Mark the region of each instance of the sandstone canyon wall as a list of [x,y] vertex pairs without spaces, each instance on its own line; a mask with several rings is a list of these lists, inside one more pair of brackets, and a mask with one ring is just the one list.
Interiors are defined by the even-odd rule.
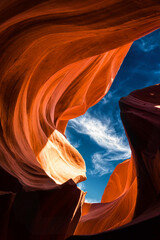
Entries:
[[[88,108],[99,102],[108,91],[133,41],[159,28],[160,24],[160,0],[135,1],[127,0],[100,1],[90,0],[86,1],[44,0],[29,1],[25,0],[1,0],[0,5],[0,135],[0,180],[1,222],[1,239],[64,239],[74,234],[73,239],[80,238],[76,235],[87,235],[101,233],[110,230],[107,234],[115,235],[116,231],[129,231],[132,225],[127,225],[121,230],[117,230],[117,228],[129,223],[139,227],[141,222],[145,219],[155,219],[158,213],[155,209],[153,202],[157,205],[160,187],[159,182],[159,148],[160,144],[158,139],[159,127],[159,86],[152,87],[151,89],[133,93],[119,102],[122,113],[122,118],[132,151],[132,158],[119,165],[113,173],[102,197],[102,203],[96,205],[83,203],[85,194],[77,188],[75,184],[86,179],[86,172],[85,163],[81,155],[68,141],[65,136],[65,130],[68,120],[84,114]],[[146,126],[145,134],[133,123],[137,122]],[[152,207],[148,214],[142,214]],[[149,132],[150,126],[154,133]],[[148,96],[148,92],[154,94]],[[82,205],[82,217],[80,218]]]

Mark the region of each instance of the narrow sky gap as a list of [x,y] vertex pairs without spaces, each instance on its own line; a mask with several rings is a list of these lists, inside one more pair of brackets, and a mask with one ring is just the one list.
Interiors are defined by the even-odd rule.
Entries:
[[120,98],[127,95],[132,91],[156,84],[160,82],[160,61],[159,57],[160,53],[160,30],[158,30],[134,42],[121,67],[108,94],[97,104],[88,110],[87,113],[80,117],[69,121],[66,132],[66,136],[74,147],[76,147],[83,157],[86,163],[87,171],[87,180],[84,182],[79,184],[79,186],[83,191],[87,191],[86,200],[89,202],[99,202],[110,176],[117,164],[130,157],[131,154],[129,146],[123,127],[120,117],[120,112],[118,102]]

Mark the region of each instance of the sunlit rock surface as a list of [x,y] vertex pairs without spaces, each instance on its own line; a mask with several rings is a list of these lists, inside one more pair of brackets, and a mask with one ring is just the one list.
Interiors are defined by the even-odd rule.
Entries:
[[[121,117],[125,128],[132,152],[132,158],[123,162],[117,166],[112,174],[102,197],[101,204],[84,203],[83,208],[82,216],[75,231],[75,235],[82,235],[99,233],[104,232],[104,234],[97,235],[97,237],[116,237],[125,235],[125,239],[134,239],[139,237],[138,233],[143,233],[143,237],[149,237],[152,239],[158,239],[160,231],[159,227],[160,215],[160,201],[159,197],[160,191],[160,141],[159,137],[160,133],[160,110],[156,107],[160,105],[160,84],[132,92],[129,96],[125,97],[120,100]],[[115,233],[112,236],[111,232],[105,232],[103,231],[115,229],[113,228],[117,228]],[[118,227],[125,225],[124,229]],[[76,237],[72,239],[82,239],[80,238]]]
[[[90,107],[97,103],[108,91],[133,41],[160,27],[160,0],[134,1],[119,0],[107,1],[55,1],[1,0],[0,5],[0,120],[0,140],[1,194],[0,198],[2,211],[1,218],[1,239],[22,239],[22,234],[28,239],[63,239],[73,234],[79,218],[85,194],[78,189],[75,184],[86,179],[85,162],[77,150],[69,143],[64,134],[68,120],[83,114]],[[122,117],[131,146],[133,157],[120,165],[115,170],[105,190],[101,204],[94,206],[83,204],[83,215],[77,227],[75,234],[89,234],[101,232],[121,226],[129,222],[151,206],[153,201],[156,201],[159,193],[159,142],[156,137],[158,133],[159,98],[155,98],[153,111],[149,111],[153,106],[146,96],[145,89],[143,94],[132,96],[121,101]],[[149,115],[145,123],[141,120],[137,120],[138,113],[131,114],[127,112],[128,107],[133,109],[134,104],[138,104],[136,98],[147,102],[145,106]],[[135,128],[137,121],[143,122],[150,130],[150,124],[153,125],[154,131],[151,137],[153,144],[147,142],[151,132],[144,133]],[[55,217],[62,220],[63,224],[56,226]],[[144,104],[137,111],[141,114]],[[43,216],[47,223],[44,223],[39,216]],[[153,159],[153,165],[147,158]],[[132,125],[132,114],[135,118]],[[28,216],[30,209],[33,214]],[[140,144],[136,145],[139,140]],[[24,204],[26,208],[24,212]]]
[[[84,203],[83,208],[83,216],[80,221],[74,234],[91,234],[98,233],[103,231],[112,229],[123,225],[131,221],[134,215],[137,193],[137,180],[135,172],[135,168],[133,166],[133,158],[132,160],[128,160],[118,165],[111,176],[106,188],[102,197],[101,203],[93,204]],[[91,206],[88,208],[89,204]]]

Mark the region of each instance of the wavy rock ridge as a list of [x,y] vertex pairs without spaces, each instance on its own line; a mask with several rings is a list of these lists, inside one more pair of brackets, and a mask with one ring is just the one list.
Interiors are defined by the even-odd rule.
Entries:
[[[159,152],[152,156],[154,164],[148,162],[147,154],[142,151],[140,156],[136,146],[132,141],[138,137],[138,129],[133,140],[132,131],[128,129],[131,117],[126,111],[129,101],[137,101],[140,97],[128,97],[126,101],[121,100],[122,117],[131,145],[133,155],[131,159],[118,166],[112,176],[102,198],[102,204],[94,206],[83,205],[83,215],[76,229],[85,194],[78,189],[75,184],[86,179],[85,162],[77,150],[69,143],[64,134],[68,120],[85,113],[87,109],[97,103],[108,91],[133,41],[156,29],[160,26],[160,2],[154,0],[140,1],[119,0],[107,1],[100,1],[90,0],[86,2],[76,1],[51,1],[38,0],[33,2],[26,0],[13,0],[9,1],[3,0],[0,3],[0,64],[1,68],[0,75],[0,136],[1,198],[3,209],[1,229],[2,239],[18,239],[26,234],[26,239],[34,238],[43,239],[49,239],[54,236],[54,239],[63,239],[73,234],[76,227],[75,234],[89,234],[101,232],[121,226],[129,222],[150,206],[152,202],[156,201],[159,191]],[[30,217],[27,212],[22,212],[25,199],[32,202],[28,207],[40,206]],[[57,216],[63,215],[64,209],[71,209],[60,219],[63,224],[59,229],[53,219]],[[148,194],[145,189],[146,183],[154,197],[148,198]],[[41,223],[41,215],[47,219],[47,225]],[[91,227],[94,221],[100,221],[99,226]],[[152,146],[148,144],[146,150],[152,153]],[[142,101],[147,101],[147,107],[150,100],[143,99],[145,93],[141,94]],[[141,204],[145,195],[147,199],[145,205]],[[154,105],[159,106],[157,97]],[[160,108],[155,107],[156,115]],[[138,111],[143,111],[143,104]],[[144,181],[140,177],[145,174]],[[52,206],[52,198],[56,199]],[[94,210],[98,216],[96,220]],[[43,231],[36,231],[44,227]],[[154,119],[155,113],[150,119]],[[143,135],[140,140],[144,140]],[[21,228],[22,232],[17,230]]]
[[[101,203],[95,204],[83,203],[83,213],[75,232],[76,235],[94,234],[103,232],[103,235],[94,235],[95,239],[106,239],[108,238],[115,239],[119,237],[124,237],[124,239],[140,239],[140,234],[148,239],[158,239],[160,231],[159,229],[160,213],[160,201],[159,197],[160,191],[159,179],[160,175],[159,166],[160,157],[159,153],[160,145],[159,137],[160,131],[160,84],[132,92],[129,96],[122,98],[120,101],[121,116],[132,151],[132,158],[123,162],[117,166],[112,174],[102,197]],[[114,229],[117,228],[114,233],[104,231]],[[79,237],[74,237],[70,239],[82,239]],[[123,228],[118,228],[124,226]]]

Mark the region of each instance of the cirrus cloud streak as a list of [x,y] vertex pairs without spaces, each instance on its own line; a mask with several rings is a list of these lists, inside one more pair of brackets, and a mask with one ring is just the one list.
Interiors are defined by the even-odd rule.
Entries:
[[122,132],[116,133],[116,131],[112,125],[111,122],[112,122],[110,118],[102,119],[104,118],[99,119],[95,117],[88,113],[85,114],[75,119],[70,120],[68,127],[70,127],[74,129],[77,133],[83,134],[89,136],[91,140],[99,146],[102,150],[98,152],[93,153],[91,157],[92,164],[92,168],[87,173],[93,175],[96,174],[100,176],[110,173],[114,170],[115,161],[122,160],[126,160],[124,159],[130,158],[131,152],[128,143],[125,142],[124,136]]

